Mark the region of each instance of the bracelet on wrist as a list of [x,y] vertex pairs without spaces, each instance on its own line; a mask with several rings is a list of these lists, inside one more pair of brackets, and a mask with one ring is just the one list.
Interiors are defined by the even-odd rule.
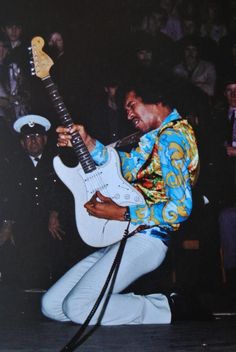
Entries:
[[124,214],[124,221],[130,221],[131,220],[129,207],[127,205],[126,210]]

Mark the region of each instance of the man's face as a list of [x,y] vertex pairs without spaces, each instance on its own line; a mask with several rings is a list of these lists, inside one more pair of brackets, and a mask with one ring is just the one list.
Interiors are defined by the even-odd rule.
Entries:
[[141,26],[143,30],[150,34],[154,36],[160,31],[164,23],[164,20],[163,15],[156,12],[155,12],[150,16],[145,16],[142,22]]
[[118,85],[113,85],[115,86],[107,85],[109,86],[105,86],[104,89],[108,96],[112,98],[115,98],[118,87]]
[[42,134],[36,133],[31,133],[33,134],[28,134],[23,136],[21,140],[21,144],[24,150],[30,155],[34,157],[36,157],[42,154],[45,146],[47,142],[47,136]]
[[151,50],[143,49],[142,49],[137,52],[137,58],[140,64],[142,64],[142,65],[147,67],[151,65],[152,63],[152,52]]
[[64,42],[61,34],[57,32],[56,32],[52,34],[49,39],[48,44],[48,45],[52,47],[56,47],[59,52],[63,51],[64,49]]
[[160,3],[161,8],[165,9],[167,12],[171,11],[171,10],[173,6],[172,2],[174,1],[171,0],[161,0]]
[[183,27],[185,35],[190,35],[194,33],[196,28],[195,22],[192,20],[187,20],[187,19],[183,21]]
[[185,52],[185,57],[186,61],[189,60],[197,60],[198,56],[198,50],[195,46],[191,45],[188,45],[185,49],[184,54]]
[[131,91],[126,94],[125,104],[125,108],[127,112],[127,117],[133,124],[135,128],[143,132],[147,132],[151,130],[155,129],[159,127],[162,121],[158,115],[158,104],[147,104],[143,103],[142,98],[138,97],[134,91]]
[[12,42],[18,41],[20,39],[22,32],[22,26],[20,25],[16,25],[12,24],[14,25],[6,25],[4,30],[9,40]]
[[236,84],[228,84],[226,87],[225,91],[225,95],[228,103],[230,107],[236,107]]

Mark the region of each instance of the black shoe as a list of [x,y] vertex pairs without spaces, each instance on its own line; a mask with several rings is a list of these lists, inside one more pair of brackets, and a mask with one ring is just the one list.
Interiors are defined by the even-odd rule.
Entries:
[[206,321],[213,320],[212,312],[205,307],[203,305],[196,296],[182,294],[174,292],[167,295],[168,301],[170,306],[172,317],[172,322],[177,321]]

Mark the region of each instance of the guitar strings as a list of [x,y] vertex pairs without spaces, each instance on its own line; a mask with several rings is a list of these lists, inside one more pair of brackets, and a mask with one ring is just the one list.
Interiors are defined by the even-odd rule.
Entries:
[[[101,171],[97,170],[96,169],[88,179],[89,186],[93,193],[93,195],[96,191],[100,191],[103,195],[111,197],[108,191],[107,190],[106,184],[105,184],[103,179],[101,175]],[[105,195],[104,193],[105,190]]]

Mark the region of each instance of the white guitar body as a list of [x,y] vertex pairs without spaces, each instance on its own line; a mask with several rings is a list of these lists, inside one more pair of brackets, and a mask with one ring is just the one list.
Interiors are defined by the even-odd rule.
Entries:
[[[107,246],[121,240],[127,225],[126,221],[107,220],[94,217],[89,215],[84,207],[84,205],[94,194],[98,189],[104,195],[110,197],[118,204],[123,206],[145,204],[143,196],[123,178],[120,168],[120,159],[115,149],[108,147],[108,160],[103,166],[98,166],[96,170],[86,174],[80,164],[73,168],[65,166],[57,155],[54,159],[54,168],[57,174],[64,184],[69,188],[73,195],[75,202],[75,209],[77,229],[83,241],[89,245],[95,247],[102,247]],[[130,224],[130,231],[134,230],[136,226]]]

